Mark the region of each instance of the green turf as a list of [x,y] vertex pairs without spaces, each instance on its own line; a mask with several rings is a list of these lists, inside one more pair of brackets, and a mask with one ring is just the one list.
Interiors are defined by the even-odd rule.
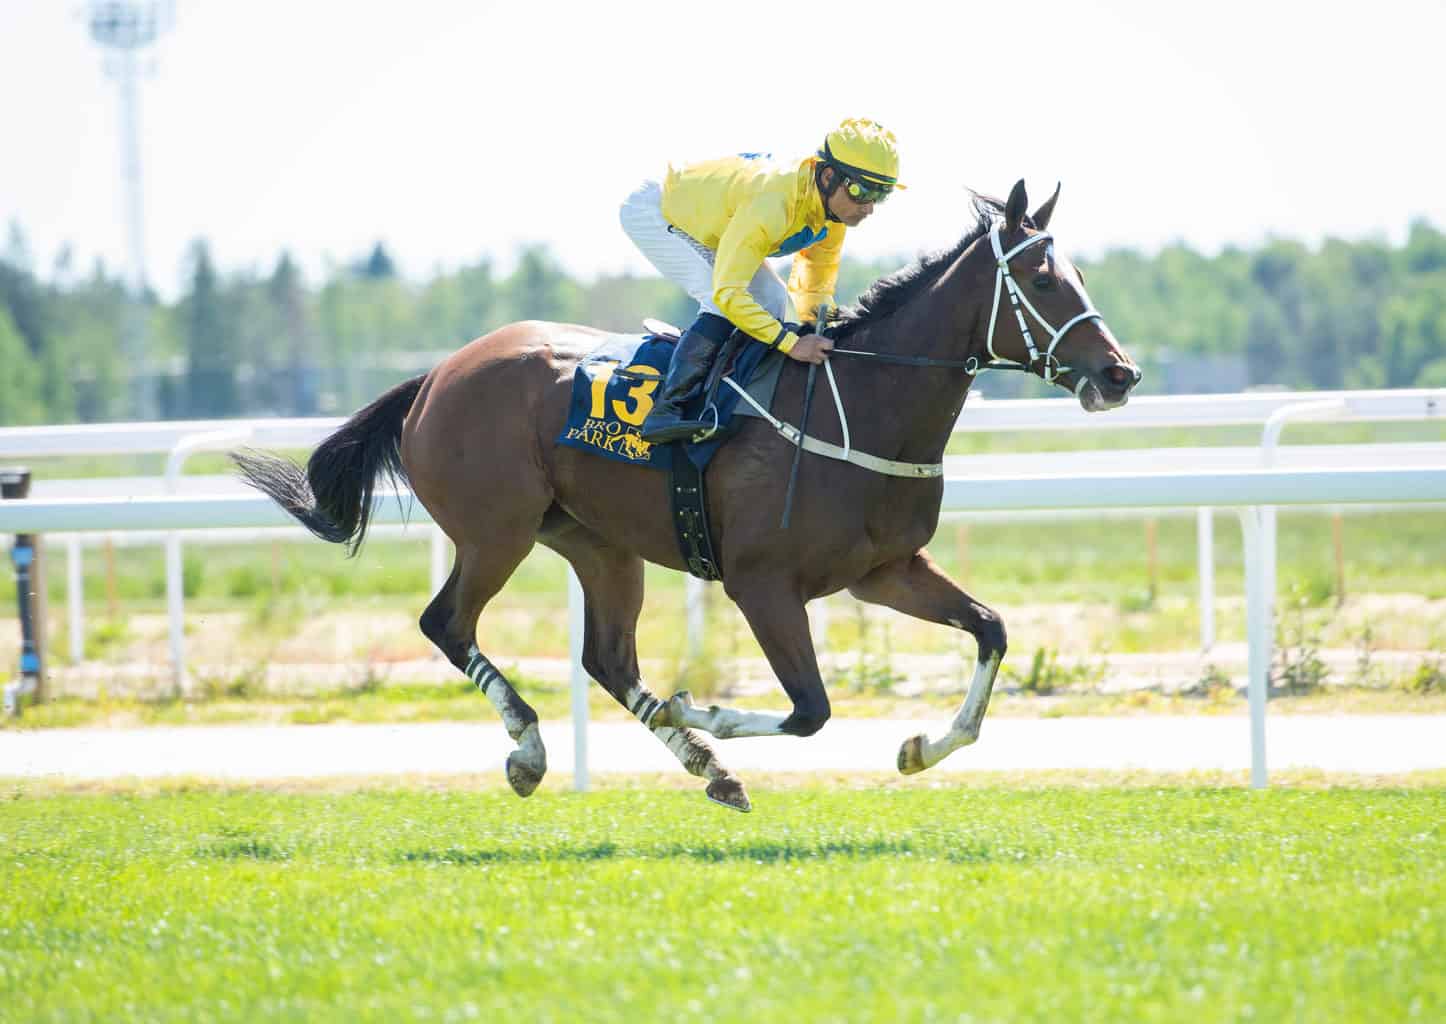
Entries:
[[5,894],[0,901],[0,1018],[25,1021],[317,1020],[700,1021],[1391,1021],[1444,1019],[1446,975],[1440,970],[1446,888],[1446,788],[1246,791],[1230,788],[1005,788],[920,783],[880,787],[757,790],[754,815],[740,816],[706,804],[695,788],[614,789],[582,796],[547,789],[525,803],[505,792],[408,789],[288,793],[216,790],[56,794],[12,783],[0,808]]

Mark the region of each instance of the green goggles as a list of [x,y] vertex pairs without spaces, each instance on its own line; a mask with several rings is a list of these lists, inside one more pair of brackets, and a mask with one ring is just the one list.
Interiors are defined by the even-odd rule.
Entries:
[[870,184],[844,175],[842,182],[842,186],[851,200],[859,204],[876,204],[884,202],[892,193],[894,186],[885,184]]

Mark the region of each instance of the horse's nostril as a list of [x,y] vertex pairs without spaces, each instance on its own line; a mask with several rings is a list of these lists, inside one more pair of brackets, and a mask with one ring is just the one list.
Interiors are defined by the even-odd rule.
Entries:
[[1140,371],[1132,365],[1126,364],[1115,364],[1105,369],[1101,374],[1104,382],[1113,388],[1123,391],[1137,384],[1141,377]]

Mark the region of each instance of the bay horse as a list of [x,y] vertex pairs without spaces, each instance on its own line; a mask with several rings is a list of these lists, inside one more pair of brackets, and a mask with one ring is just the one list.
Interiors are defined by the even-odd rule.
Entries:
[[[941,515],[943,453],[974,377],[987,368],[1021,368],[1074,393],[1088,412],[1121,406],[1141,376],[1090,303],[1078,269],[1056,252],[1047,230],[1060,190],[1031,215],[1022,179],[1004,202],[975,195],[976,223],[955,246],[881,280],[824,328],[837,346],[829,361],[841,404],[823,401],[804,428],[818,441],[858,441],[849,461],[808,454],[795,463],[796,439],[765,419],[748,419],[706,468],[709,520],[725,591],[741,610],[793,706],[787,715],[694,706],[685,691],[661,701],[643,685],[634,635],[643,600],[645,561],[685,571],[672,523],[666,473],[598,457],[555,442],[564,428],[576,364],[607,335],[590,327],[534,321],[511,323],[462,347],[430,372],[395,387],[358,412],[316,449],[305,468],[255,450],[232,453],[242,475],[321,538],[357,549],[366,534],[377,478],[403,479],[457,548],[451,575],[420,617],[420,630],[491,700],[517,747],[507,758],[506,777],[519,796],[531,795],[547,769],[535,712],[478,648],[478,617],[537,541],[560,553],[574,568],[585,597],[584,668],[668,748],[716,801],[746,812],[751,806],[743,785],[701,736],[813,735],[829,720],[830,706],[811,639],[805,603],[845,589],[857,598],[974,635],[978,659],[964,702],[942,737],[912,736],[898,751],[900,772],[917,773],[976,739],[1007,642],[1000,615],[954,584],[924,549]],[[786,360],[771,409],[779,420],[797,425],[806,406],[806,366]],[[789,528],[779,526],[791,466],[797,473]]]

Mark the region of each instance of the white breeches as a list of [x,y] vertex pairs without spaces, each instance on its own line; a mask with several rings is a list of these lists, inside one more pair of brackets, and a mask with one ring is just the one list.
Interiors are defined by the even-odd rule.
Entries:
[[[723,316],[713,301],[713,251],[680,232],[671,229],[661,210],[662,188],[657,181],[647,181],[626,199],[620,208],[620,219],[625,232],[643,254],[664,277],[683,288],[699,305],[699,312]],[[789,298],[785,284],[765,260],[749,284],[749,292],[758,303],[779,320],[785,320],[789,311]]]

